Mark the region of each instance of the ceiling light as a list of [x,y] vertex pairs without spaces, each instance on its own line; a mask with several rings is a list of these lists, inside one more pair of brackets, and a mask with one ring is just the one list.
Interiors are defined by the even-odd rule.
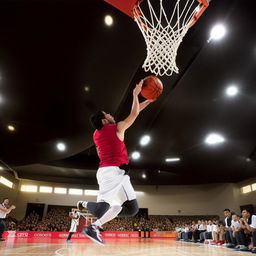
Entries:
[[0,183],[5,185],[10,188],[13,188],[13,182],[12,182],[9,180],[1,176],[0,177]]
[[237,86],[230,86],[228,87],[227,87],[226,91],[226,95],[230,97],[233,97],[238,94],[238,90]]
[[7,128],[9,131],[15,131],[15,127],[12,125],[8,125]]
[[140,153],[138,151],[134,151],[136,152],[133,152],[131,156],[132,158],[132,159],[136,160],[140,158]]
[[146,174],[143,173],[142,176],[143,179],[146,179]]
[[97,196],[99,192],[98,190],[85,190],[84,194],[87,195],[93,196]]
[[66,145],[65,144],[60,142],[59,144],[58,142],[56,146],[59,151],[65,151],[66,149]]
[[180,161],[180,158],[176,157],[177,158],[166,158],[165,161],[168,162],[175,162]]
[[85,86],[84,89],[87,93],[88,92],[90,91],[90,87],[89,86]]
[[112,26],[113,24],[113,20],[112,16],[108,15],[106,15],[104,19],[105,24],[108,26]]
[[4,169],[1,165],[0,168],[0,170],[3,170]]
[[206,143],[210,145],[214,145],[216,144],[223,143],[225,140],[223,136],[219,134],[213,133],[210,134],[206,137],[205,142]]
[[4,100],[2,96],[0,94],[0,104],[4,102]]
[[218,24],[216,25],[212,28],[212,29],[210,33],[210,37],[208,41],[209,43],[212,39],[215,40],[220,40],[226,33],[226,29],[222,24]]
[[141,138],[140,143],[140,145],[145,146],[146,145],[150,142],[151,138],[149,135],[145,135]]

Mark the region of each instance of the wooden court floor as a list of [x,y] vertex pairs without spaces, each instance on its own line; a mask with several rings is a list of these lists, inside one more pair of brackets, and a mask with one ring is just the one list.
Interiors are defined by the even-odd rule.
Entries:
[[165,239],[108,239],[105,246],[98,245],[86,239],[84,241],[80,239],[74,240],[72,244],[66,244],[64,240],[56,239],[46,240],[48,239],[36,239],[28,241],[28,240],[24,238],[0,243],[0,255],[10,255],[14,256],[23,255],[34,256],[47,255],[52,256],[56,255],[61,256],[133,256],[158,256],[162,255],[167,256],[233,256],[253,255],[251,253],[245,252],[239,252],[218,246],[196,244],[183,242],[176,242],[175,240]]

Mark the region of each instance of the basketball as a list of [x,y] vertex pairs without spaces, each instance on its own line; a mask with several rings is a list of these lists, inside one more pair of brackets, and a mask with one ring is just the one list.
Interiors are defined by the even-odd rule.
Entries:
[[144,79],[142,86],[141,94],[144,98],[149,99],[157,99],[161,94],[163,90],[163,85],[161,81],[158,77],[154,76],[149,76],[145,78]]

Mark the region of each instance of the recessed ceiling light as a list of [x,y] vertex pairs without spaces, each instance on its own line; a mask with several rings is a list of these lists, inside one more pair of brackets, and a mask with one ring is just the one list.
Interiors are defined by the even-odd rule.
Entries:
[[206,137],[205,142],[206,143],[210,145],[213,145],[223,143],[225,140],[223,136],[219,134],[215,133],[212,133],[210,134]]
[[146,145],[150,142],[151,138],[149,135],[145,135],[141,138],[140,143],[140,145],[145,146]]
[[226,95],[230,97],[233,97],[237,95],[238,93],[238,87],[233,85],[226,88]]
[[140,153],[138,151],[134,151],[136,152],[133,152],[131,156],[132,158],[132,159],[136,160],[140,158]]
[[142,176],[143,179],[146,179],[146,174],[143,173]]
[[224,37],[225,33],[226,35],[226,30],[225,26],[221,24],[216,24],[218,25],[215,25],[212,29],[210,33],[210,37],[208,41],[209,43],[212,40],[219,40]]
[[60,142],[59,143],[58,142],[56,146],[59,151],[65,151],[66,149],[66,145],[64,143]]
[[8,125],[7,128],[9,131],[15,131],[15,127],[12,125]]
[[91,91],[90,90],[90,87],[88,86],[84,86],[84,90],[87,92]]
[[161,173],[161,170],[158,170],[158,173]]
[[108,26],[112,26],[113,24],[113,20],[112,16],[108,15],[106,15],[104,19],[105,24]]
[[251,158],[247,157],[249,158],[246,158],[247,163],[248,162],[251,162]]
[[165,161],[168,162],[175,162],[180,161],[180,158],[176,157],[177,158],[166,158]]
[[0,170],[3,170],[4,169],[1,165],[0,168]]

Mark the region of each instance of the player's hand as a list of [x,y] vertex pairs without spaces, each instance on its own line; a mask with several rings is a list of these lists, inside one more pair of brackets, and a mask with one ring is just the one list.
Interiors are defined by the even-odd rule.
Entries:
[[9,208],[12,209],[16,209],[16,206],[13,205]]
[[136,86],[133,91],[133,95],[136,96],[138,96],[141,91],[143,82],[143,78]]

